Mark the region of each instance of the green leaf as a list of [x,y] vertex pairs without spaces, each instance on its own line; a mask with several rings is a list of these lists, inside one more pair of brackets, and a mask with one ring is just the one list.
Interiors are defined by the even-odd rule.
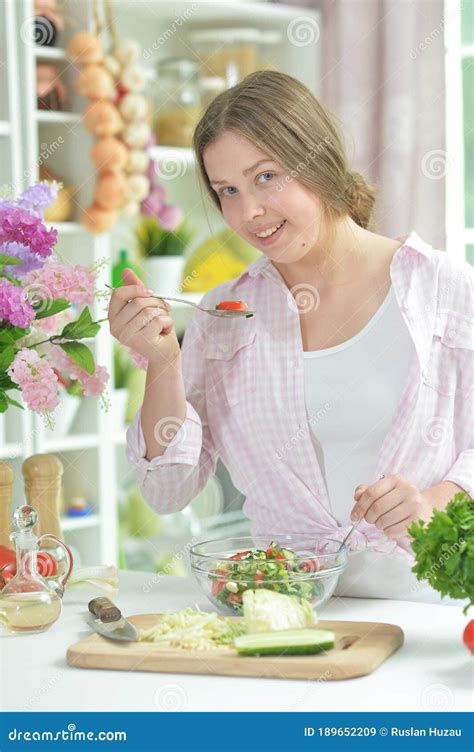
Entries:
[[93,355],[87,346],[82,343],[76,342],[70,342],[61,344],[60,346],[72,360],[89,374],[95,374],[95,363]]
[[0,330],[0,343],[14,344],[17,340],[29,334],[31,329],[27,328],[15,327],[13,326]]
[[[36,320],[51,316],[56,314],[70,307],[69,300],[61,299],[50,300],[46,309],[36,312]],[[39,306],[41,307],[44,304],[40,302]]]
[[100,329],[100,324],[93,322],[88,307],[85,307],[81,313],[80,317],[75,322],[71,322],[66,325],[59,336],[62,338],[73,339],[81,339],[87,337],[94,337]]
[[443,511],[435,509],[428,525],[412,523],[408,531],[412,538],[411,545],[416,557],[416,563],[412,570],[416,575],[418,580],[426,580],[437,591],[454,599],[468,599],[470,605],[474,605],[474,501],[463,491],[455,495]]
[[0,253],[0,264],[3,265],[22,265],[24,264],[24,260],[15,256],[13,256],[6,254]]
[[0,344],[0,370],[5,371],[10,365],[14,359],[17,351],[17,349],[12,346],[8,346],[2,347]]
[[6,372],[0,372],[0,390],[4,390],[9,389],[19,390],[19,386],[10,378]]
[[5,393],[6,392],[0,391],[0,413],[2,413],[6,411],[8,407],[7,397]]
[[19,408],[23,410],[24,408],[24,406],[19,403],[15,400],[11,398],[7,393],[6,395],[6,399],[9,405],[11,405]]

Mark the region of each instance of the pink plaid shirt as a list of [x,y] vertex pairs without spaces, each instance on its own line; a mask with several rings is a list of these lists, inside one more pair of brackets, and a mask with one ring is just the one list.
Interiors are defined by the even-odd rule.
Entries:
[[[147,461],[139,410],[127,432],[127,458],[135,466],[144,499],[158,512],[165,514],[181,510],[201,491],[214,470],[219,455],[229,471],[234,484],[246,497],[243,510],[250,521],[252,535],[288,532],[302,532],[342,540],[351,527],[349,503],[347,524],[340,526],[332,514],[327,491],[311,439],[304,393],[304,362],[298,309],[279,272],[264,254],[235,279],[219,285],[204,295],[201,305],[212,308],[223,299],[244,299],[257,314],[252,318],[219,319],[197,311],[188,324],[183,341],[182,356],[187,402],[186,419],[162,455]],[[397,301],[416,348],[400,402],[379,453],[375,478],[360,478],[361,483],[373,483],[381,474],[401,473],[422,490],[449,479],[474,495],[473,460],[473,269],[434,249],[412,231],[393,256],[390,272]],[[351,551],[369,548],[374,552],[414,558],[407,536],[393,541],[363,519],[348,544]]]

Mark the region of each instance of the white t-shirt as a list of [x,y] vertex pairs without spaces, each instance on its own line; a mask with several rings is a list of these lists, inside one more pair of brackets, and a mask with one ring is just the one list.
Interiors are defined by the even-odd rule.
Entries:
[[[398,306],[393,287],[391,287],[380,307],[362,330],[341,345],[321,350],[304,352],[305,382],[305,397],[310,433],[327,488],[333,514],[341,525],[352,524],[350,514],[355,503],[354,492],[357,485],[373,483],[377,457],[402,395],[411,362],[416,355],[415,347]],[[339,580],[335,595],[349,595],[357,597],[374,597],[441,602],[440,596],[425,583],[419,582],[411,571],[411,564],[404,559],[365,550],[349,553],[349,565]]]
[[415,354],[415,348],[398,306],[393,289],[391,286],[384,301],[365,327],[352,338],[337,346],[321,350],[304,352],[305,384],[305,398],[311,436],[326,484],[333,514],[340,524],[351,524],[350,513],[354,504],[353,494],[357,484],[373,484],[377,457],[402,395],[410,363]]

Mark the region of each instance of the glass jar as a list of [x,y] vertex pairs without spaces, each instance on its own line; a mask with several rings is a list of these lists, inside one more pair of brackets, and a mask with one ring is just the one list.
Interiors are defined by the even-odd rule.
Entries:
[[200,77],[200,65],[194,61],[182,58],[168,58],[158,62],[158,113],[155,126],[156,136],[158,145],[188,147],[192,146],[192,138],[194,130],[202,114],[199,85]]
[[217,96],[226,89],[226,82],[223,77],[215,76],[202,76],[200,83],[200,91],[203,110],[205,110],[213,100]]
[[201,65],[202,75],[210,77],[220,77],[225,79],[228,88],[239,82],[247,75],[258,69],[257,60],[257,43],[260,31],[253,28],[219,28],[193,31],[188,34],[189,43]]
[[[15,541],[16,551],[16,573],[0,592],[0,623],[8,630],[15,633],[33,633],[45,631],[59,618],[61,611],[61,601],[66,583],[71,574],[73,563],[72,555],[68,546],[54,535],[45,534],[37,538],[33,531],[38,518],[36,511],[32,506],[24,505],[15,510],[13,517],[13,531],[10,537]],[[41,554],[40,543],[46,539],[51,539],[64,550],[67,562],[64,573],[58,579],[54,571],[51,556],[48,563],[43,566],[43,571],[49,571],[51,575],[51,583],[47,576],[40,575],[38,569],[38,558]]]

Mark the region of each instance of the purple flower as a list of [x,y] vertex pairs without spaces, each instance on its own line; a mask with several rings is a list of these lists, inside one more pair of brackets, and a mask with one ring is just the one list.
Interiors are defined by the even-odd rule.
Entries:
[[154,158],[151,155],[145,174],[150,180],[153,186],[157,183],[157,172],[156,168],[157,166]]
[[47,230],[40,217],[36,216],[25,209],[17,207],[0,207],[0,243],[11,242],[16,242],[29,247],[32,252],[44,258],[46,258],[51,255],[52,249],[57,240],[57,232],[55,229]]
[[8,280],[4,278],[0,278],[0,318],[12,325],[24,328],[28,328],[35,317],[35,311],[31,305],[25,301],[25,294],[23,288],[14,285]]
[[5,264],[4,269],[6,273],[17,278],[23,277],[29,272],[39,268],[44,264],[43,260],[33,253],[32,253],[28,247],[16,242],[9,242],[0,246],[0,252],[8,255],[23,259],[24,263],[23,265],[15,265]]
[[141,214],[148,216],[158,216],[164,205],[164,189],[160,186],[156,186],[141,203]]
[[161,227],[165,230],[170,231],[174,231],[182,223],[184,216],[184,212],[180,207],[172,205],[164,205],[159,212],[159,219]]
[[50,183],[43,181],[27,188],[17,200],[16,205],[20,208],[24,209],[42,217],[46,208],[47,208],[56,200],[58,189],[58,185],[56,181]]

